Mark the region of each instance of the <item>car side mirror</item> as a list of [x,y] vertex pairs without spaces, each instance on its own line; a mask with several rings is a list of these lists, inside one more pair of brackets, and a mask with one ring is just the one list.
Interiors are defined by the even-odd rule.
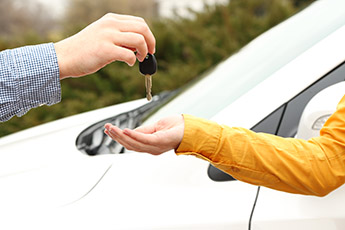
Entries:
[[328,118],[335,112],[337,105],[341,99],[345,94],[345,80],[325,88],[314,96],[308,103],[304,109],[298,127],[297,133],[295,137],[298,138],[307,140],[320,135],[320,130]]
[[207,172],[210,179],[217,182],[228,181],[230,181],[237,180],[231,176],[232,175],[227,174],[210,164]]

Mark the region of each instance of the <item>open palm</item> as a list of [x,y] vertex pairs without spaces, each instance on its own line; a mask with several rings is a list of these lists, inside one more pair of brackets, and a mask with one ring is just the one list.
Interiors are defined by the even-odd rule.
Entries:
[[182,115],[177,115],[164,118],[153,124],[139,127],[134,130],[128,129],[121,130],[121,129],[109,123],[105,125],[105,133],[114,140],[123,145],[126,149],[141,152],[145,152],[150,153],[154,155],[158,155],[172,149],[176,149],[179,145],[183,137],[184,127],[184,121]]

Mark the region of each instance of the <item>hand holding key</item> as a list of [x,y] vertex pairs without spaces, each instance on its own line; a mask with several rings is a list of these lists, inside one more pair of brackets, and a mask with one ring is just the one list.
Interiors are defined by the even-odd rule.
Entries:
[[151,92],[152,84],[152,76],[157,70],[157,62],[155,56],[149,53],[148,53],[144,60],[143,61],[139,63],[139,67],[140,73],[144,75],[145,77],[146,97],[149,102],[152,98]]
[[128,15],[122,15],[109,13],[91,24],[78,33],[54,44],[58,61],[60,74],[60,78],[75,77],[84,76],[95,72],[110,63],[116,61],[122,61],[131,66],[135,65],[136,59],[142,62],[148,53],[155,53],[155,38],[145,20],[141,18]]

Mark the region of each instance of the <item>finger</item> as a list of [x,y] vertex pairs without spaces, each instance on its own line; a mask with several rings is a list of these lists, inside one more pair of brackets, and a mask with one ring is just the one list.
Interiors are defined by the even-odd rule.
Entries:
[[113,125],[110,123],[106,123],[104,126],[105,130],[111,129],[109,128]]
[[115,141],[118,141],[116,139],[118,138],[115,136],[107,130],[105,130],[104,133],[109,136],[109,137]]
[[[105,125],[105,129],[106,127],[105,133],[109,136],[127,149],[130,150],[141,152],[152,153],[150,154],[156,155],[160,154],[165,151],[167,150],[161,147],[161,146],[148,143],[143,143],[134,139],[129,136],[126,135],[122,130],[117,127],[108,123]],[[149,139],[152,138],[154,139],[154,135],[146,134]]]
[[[137,141],[126,135],[125,135],[121,132],[116,132],[116,134],[112,135],[116,141],[125,147],[126,149],[140,152],[155,153],[156,151],[156,147],[154,146],[149,145],[141,143]],[[110,134],[114,134],[111,132],[114,130],[110,130]]]
[[132,20],[141,22],[145,22],[145,20],[143,18],[131,15],[125,15],[112,13],[108,13],[103,17],[115,18],[119,20]]
[[105,130],[105,132],[106,134],[115,141],[122,145],[123,146],[128,149],[131,149],[129,148],[128,139],[126,142],[126,137],[124,136],[121,137],[121,132],[117,127],[113,126],[112,126]]
[[[126,144],[130,145],[129,146],[128,148],[133,148],[131,149],[140,152],[144,152],[149,153],[153,155],[158,155],[171,149],[173,149],[163,143],[159,142],[159,143],[154,140],[155,139],[155,135],[138,133],[139,134],[144,135],[148,138],[144,138],[144,140],[135,140],[137,139],[130,137],[132,136],[128,136],[129,140]],[[125,129],[123,132],[124,135],[127,135]],[[130,130],[133,133],[137,133],[137,132]]]
[[121,129],[114,125],[108,123],[108,124],[105,125],[106,129],[109,132],[118,136],[122,133],[122,129]]
[[134,48],[124,46],[122,47],[130,50],[133,52],[135,52],[137,50]]
[[106,129],[105,128],[104,133],[109,136],[110,135],[108,130]]
[[126,148],[126,144],[122,141],[121,140],[119,136],[107,130],[103,131],[113,140],[120,144],[124,147]]
[[142,152],[138,149],[136,149],[132,147],[130,143],[129,143],[119,136],[114,136],[111,132],[109,133],[111,138],[118,143],[128,150],[132,150],[140,152]]
[[146,43],[146,41],[143,35],[136,33],[130,32],[126,32],[118,33],[117,31],[116,35],[114,32],[113,40],[114,44],[123,47],[128,47],[132,49],[130,50],[136,50],[137,52],[137,56],[139,61],[143,61],[145,58],[148,52],[148,47]]
[[148,49],[149,52],[153,54],[154,52],[155,54],[155,45],[156,43],[155,38],[153,34],[147,24],[143,22],[138,21],[122,20],[114,20],[114,23],[116,23],[116,27],[115,25],[113,26],[117,28],[122,32],[132,32],[140,34],[144,36]]
[[123,132],[124,135],[126,135],[131,138],[135,140],[140,143],[142,143],[146,145],[151,145],[156,146],[159,141],[158,139],[157,141],[157,136],[152,134],[140,133],[142,132],[135,131],[128,129],[124,129]]
[[106,130],[105,133],[114,140],[116,141],[128,150],[134,151],[141,152],[149,153],[153,155],[158,155],[170,149],[171,148],[163,148],[160,146],[158,146],[147,144],[142,143],[135,140],[128,136],[127,136],[120,132],[113,130],[114,132]]
[[[155,132],[156,131],[155,126],[154,124],[151,124],[147,125],[138,127],[135,129],[133,130],[140,132],[148,134],[151,134]],[[106,123],[104,126],[104,127],[106,130],[110,130],[114,125],[113,125],[110,123]]]
[[155,124],[149,124],[151,125],[146,125],[135,128],[134,131],[135,131],[147,134],[151,134],[155,132],[156,132]]
[[126,63],[130,66],[132,66],[135,64],[136,60],[136,56],[134,52],[130,49],[123,47],[118,46],[114,46],[111,50],[109,48],[108,52],[111,52],[110,55],[112,57],[112,61],[121,61]]

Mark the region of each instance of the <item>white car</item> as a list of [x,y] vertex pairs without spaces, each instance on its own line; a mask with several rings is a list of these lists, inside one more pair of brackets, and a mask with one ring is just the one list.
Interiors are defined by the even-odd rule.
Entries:
[[167,115],[185,113],[213,120],[219,123],[231,126],[240,126],[260,132],[265,132],[287,137],[309,138],[316,135],[345,92],[345,0],[319,0],[301,12],[263,34],[189,86],[173,92],[166,92],[155,96],[151,103],[143,99],[108,107],[59,120],[0,138],[0,229],[189,229],[311,229],[345,229],[345,187],[343,186],[323,198],[285,193],[262,187],[260,191],[256,186],[237,181],[201,160],[193,157],[177,156],[172,151],[159,156],[127,151],[122,146],[108,138],[103,132],[103,126],[108,121],[123,127],[134,127],[144,123],[151,123]]

